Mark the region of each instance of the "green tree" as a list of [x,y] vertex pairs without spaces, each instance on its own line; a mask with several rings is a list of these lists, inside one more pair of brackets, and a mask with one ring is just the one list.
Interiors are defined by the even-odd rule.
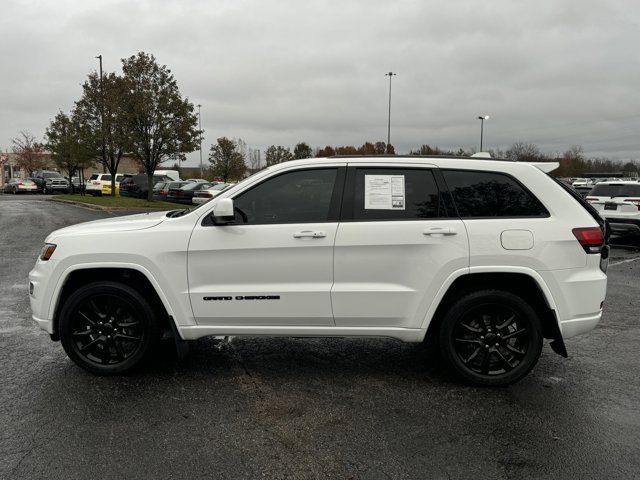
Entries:
[[183,159],[186,154],[197,149],[201,131],[197,128],[198,118],[193,104],[181,95],[176,81],[167,66],[158,64],[154,56],[140,51],[138,54],[122,60],[123,79],[126,88],[123,98],[124,117],[126,126],[127,150],[143,168],[148,177],[148,200],[153,201],[153,173],[163,161]]
[[73,116],[86,128],[83,132],[82,143],[111,175],[111,195],[115,197],[115,179],[119,164],[126,150],[128,135],[124,109],[126,89],[123,79],[114,73],[103,74],[102,82],[97,73],[91,73],[82,87],[82,96],[76,103]]
[[305,142],[299,142],[294,148],[293,155],[295,159],[304,159],[313,157],[313,152],[310,146]]
[[241,179],[244,175],[246,171],[245,159],[236,142],[226,137],[217,138],[217,143],[211,146],[209,157],[209,161],[211,164],[212,175],[222,177],[225,183],[230,179],[237,180]]
[[265,157],[267,166],[278,164],[287,161],[292,160],[293,156],[289,149],[282,146],[276,146],[272,145],[268,147],[265,153]]
[[47,149],[51,152],[52,158],[55,163],[59,168],[67,173],[70,183],[72,178],[76,173],[79,168],[85,168],[89,166],[93,163],[95,153],[87,139],[91,134],[89,127],[79,121],[78,117],[73,114],[70,116],[60,111],[50,123],[49,127],[46,129]]

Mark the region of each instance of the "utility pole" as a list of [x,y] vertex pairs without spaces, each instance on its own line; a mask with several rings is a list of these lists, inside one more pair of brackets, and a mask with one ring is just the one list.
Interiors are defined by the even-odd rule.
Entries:
[[199,133],[199,145],[200,167],[200,178],[203,178],[204,175],[203,170],[202,149],[202,135],[201,114],[201,103],[196,106],[198,107],[199,127],[200,132]]
[[106,172],[106,165],[107,161],[106,156],[106,147],[104,127],[104,104],[103,81],[102,56],[101,54],[95,57],[95,58],[99,59],[99,78],[100,92],[101,114],[101,136],[102,146],[103,172],[107,173]]
[[392,76],[398,75],[397,74],[390,71],[386,74],[384,75],[389,77],[389,89],[388,110],[388,125],[387,146],[387,151],[388,151],[390,143],[390,125],[391,103],[391,84]]

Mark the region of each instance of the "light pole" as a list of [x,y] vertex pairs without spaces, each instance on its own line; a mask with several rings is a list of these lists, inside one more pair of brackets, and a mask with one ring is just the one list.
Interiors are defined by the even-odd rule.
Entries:
[[489,119],[490,117],[489,115],[486,115],[482,116],[478,116],[477,118],[481,120],[481,127],[480,146],[480,152],[484,151],[483,150],[483,127],[484,121]]
[[203,175],[203,170],[202,149],[202,137],[201,116],[201,103],[196,106],[198,107],[199,127],[199,145],[200,167],[200,177],[203,178],[204,174]]
[[390,71],[386,74],[384,75],[389,77],[389,89],[388,110],[388,126],[387,147],[387,151],[388,151],[390,143],[390,124],[391,102],[391,84],[392,76],[398,75],[397,74]]
[[106,174],[106,147],[104,127],[104,106],[103,83],[102,56],[101,53],[100,55],[94,57],[99,60],[99,79],[100,97],[101,119],[101,134],[102,148],[103,170]]

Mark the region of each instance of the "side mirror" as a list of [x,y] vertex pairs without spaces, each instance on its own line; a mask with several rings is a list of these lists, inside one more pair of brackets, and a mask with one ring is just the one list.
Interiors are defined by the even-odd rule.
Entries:
[[234,207],[233,200],[229,198],[222,198],[217,201],[214,207],[213,212],[213,218],[214,224],[218,225],[222,225],[226,224],[233,223],[235,219],[235,212]]

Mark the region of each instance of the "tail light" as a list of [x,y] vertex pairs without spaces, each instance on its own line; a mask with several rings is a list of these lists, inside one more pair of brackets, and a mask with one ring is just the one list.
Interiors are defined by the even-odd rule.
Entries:
[[624,202],[628,202],[633,204],[638,208],[636,209],[640,210],[640,199],[625,199]]
[[574,235],[587,254],[596,253],[600,253],[605,242],[602,230],[598,227],[586,227],[582,228],[574,228],[572,231]]
[[22,182],[18,182],[17,186],[18,185],[19,186],[23,186],[26,185]]

